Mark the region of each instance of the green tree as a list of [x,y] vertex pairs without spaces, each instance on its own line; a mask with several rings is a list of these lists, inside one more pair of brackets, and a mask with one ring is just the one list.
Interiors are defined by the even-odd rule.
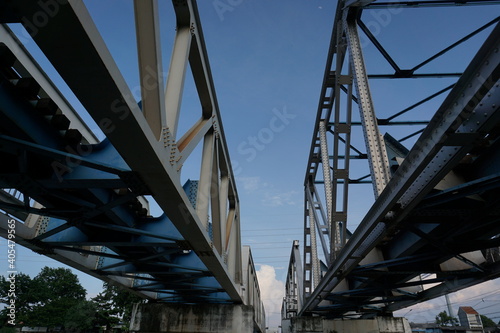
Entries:
[[67,311],[85,299],[86,291],[80,284],[76,275],[72,273],[70,269],[44,267],[40,273],[32,280],[32,292],[35,302],[30,313],[29,324],[31,326],[53,327],[64,326]]
[[134,304],[143,301],[143,299],[124,288],[108,283],[104,283],[102,292],[92,299],[97,305],[97,316],[99,325],[109,327],[113,326],[121,321],[128,325],[131,319],[132,308]]
[[484,328],[495,327],[496,327],[496,325],[494,321],[488,317],[484,315],[480,315],[482,323]]
[[66,314],[66,318],[64,327],[71,331],[89,331],[93,329],[97,324],[96,311],[97,313],[97,305],[92,301],[82,300],[70,309]]
[[109,293],[106,293],[106,291],[103,291],[95,297],[92,300],[96,306],[96,321],[98,326],[105,326],[107,330],[116,324],[118,324],[120,320],[119,316],[119,312],[114,306]]
[[36,301],[35,300],[32,293],[32,280],[29,275],[23,273],[19,273],[12,276],[0,276],[0,303],[4,304],[7,306],[0,311],[0,320],[2,324],[7,323],[10,318],[8,314],[10,310],[6,307],[10,305],[11,299],[15,299],[15,323],[21,323],[29,321],[29,316]]
[[448,315],[446,311],[441,311],[436,317],[436,324],[440,325],[441,326],[451,326],[458,325],[458,320],[454,317]]

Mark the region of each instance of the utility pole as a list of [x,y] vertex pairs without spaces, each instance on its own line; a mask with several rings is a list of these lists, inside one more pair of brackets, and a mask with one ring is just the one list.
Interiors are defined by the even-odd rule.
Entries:
[[453,318],[456,317],[453,314],[451,305],[448,294],[446,294],[445,297],[447,305],[448,311],[449,316]]

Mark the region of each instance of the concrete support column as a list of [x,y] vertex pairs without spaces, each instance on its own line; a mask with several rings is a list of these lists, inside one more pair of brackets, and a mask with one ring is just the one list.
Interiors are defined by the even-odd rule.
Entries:
[[333,332],[338,333],[411,333],[411,329],[408,321],[404,318],[380,317],[372,319],[351,319],[347,320],[337,319],[324,319],[321,317],[295,317],[282,320],[282,333],[329,333]]
[[180,304],[153,303],[149,304],[136,304],[132,315],[131,326],[131,332],[151,333],[168,332],[197,333],[250,333],[259,332],[255,324],[253,307],[245,305],[205,304],[194,305]]

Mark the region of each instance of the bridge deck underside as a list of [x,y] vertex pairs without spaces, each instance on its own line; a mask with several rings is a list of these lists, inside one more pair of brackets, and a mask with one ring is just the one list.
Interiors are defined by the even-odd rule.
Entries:
[[[63,127],[57,125],[57,107],[52,100],[31,95],[28,89],[36,90],[40,88],[32,78],[19,76],[12,68],[14,56],[4,45],[1,49],[0,108],[0,158],[3,162],[0,167],[0,187],[11,190],[2,194],[10,199],[0,203],[0,209],[24,220],[32,213],[31,219],[46,219],[38,229],[30,228],[27,222],[18,228],[19,235],[25,237],[19,242],[42,254],[55,255],[55,251],[82,253],[90,256],[99,257],[92,274],[100,277],[115,276],[134,280],[132,288],[156,299],[189,302],[212,301],[231,301],[227,295],[169,219],[164,215],[155,218],[147,216],[148,210],[138,198],[152,193],[130,169],[108,140],[95,144],[81,143],[81,135],[69,130],[70,123]],[[197,190],[197,182],[188,182],[184,188],[194,207]],[[30,203],[24,200],[33,200],[42,206],[30,208]]]

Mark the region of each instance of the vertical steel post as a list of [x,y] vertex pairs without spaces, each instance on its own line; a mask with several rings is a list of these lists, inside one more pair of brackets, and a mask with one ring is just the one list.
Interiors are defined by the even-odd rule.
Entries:
[[[215,136],[213,130],[209,130],[204,138],[202,156],[199,184],[196,205],[196,211],[198,216],[206,229],[208,230],[208,223],[210,196],[212,178],[212,174],[214,154],[214,146]],[[214,233],[218,231],[214,231]]]
[[345,215],[345,219],[342,224],[342,237],[341,246],[345,245],[347,241],[347,219],[348,203],[349,177],[350,157],[351,146],[351,128],[353,96],[352,75],[352,71],[350,66],[349,68],[349,73],[348,77],[349,81],[347,90],[347,98],[346,127],[346,135],[344,145],[345,150],[344,151],[345,158],[344,165],[344,169],[346,170],[345,181],[343,189],[343,197],[342,210]]
[[307,185],[305,188],[305,194],[304,223],[304,227],[303,250],[303,255],[304,269],[302,273],[303,287],[303,295],[307,298],[312,292],[312,284],[311,282],[312,278],[312,274],[311,270],[312,268],[310,260],[311,256],[311,252],[310,235],[311,235],[310,222],[308,210],[311,206],[312,200],[309,200],[310,195],[308,195],[309,188]]
[[215,134],[213,151],[214,155],[212,159],[210,190],[209,197],[210,195],[210,204],[212,228],[213,243],[217,251],[222,255],[224,254],[225,242],[225,225],[226,221],[222,217],[220,209],[220,202],[226,198],[221,197],[219,178],[219,162],[218,155],[219,151],[217,134]]
[[312,289],[314,290],[318,284],[320,279],[320,270],[318,256],[317,252],[316,235],[316,224],[314,216],[314,204],[309,201],[309,218],[310,224],[311,254],[312,276]]
[[[229,224],[234,217],[233,215],[230,221],[228,214],[228,199],[229,183],[229,179],[227,175],[222,175],[220,180],[219,193],[219,205],[220,227],[220,232],[222,241],[221,246],[221,251],[227,247],[227,243],[228,241],[226,236],[228,228],[230,228]],[[234,214],[234,210],[230,213]]]

